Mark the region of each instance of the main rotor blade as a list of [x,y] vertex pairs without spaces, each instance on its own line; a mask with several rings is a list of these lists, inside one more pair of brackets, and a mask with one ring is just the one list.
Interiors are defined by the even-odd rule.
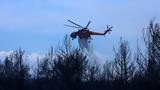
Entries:
[[70,20],[66,20],[69,22],[78,26],[82,28],[85,28],[75,23]]
[[91,21],[89,21],[85,28],[86,28],[90,25]]
[[82,27],[78,27],[69,25],[63,25],[65,26],[75,28],[80,28]]

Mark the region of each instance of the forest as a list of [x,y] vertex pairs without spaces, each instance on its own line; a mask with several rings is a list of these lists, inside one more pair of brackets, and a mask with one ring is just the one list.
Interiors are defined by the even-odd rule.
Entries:
[[[52,46],[46,54],[45,57],[40,60],[37,57],[37,68],[33,68],[28,64],[24,58],[25,52],[24,50],[20,48],[16,50],[8,56],[6,56],[4,60],[0,60],[0,90],[160,90],[160,24],[152,19],[146,29],[145,27],[142,33],[144,44],[143,48],[146,51],[142,51],[140,47],[135,48],[136,52],[134,56],[127,41],[120,38],[120,42],[117,49],[113,49],[114,54],[114,58],[112,60],[108,60],[101,66],[96,63],[92,65],[88,63],[88,59],[86,55],[78,48],[72,47],[71,42],[69,37],[65,37],[63,45],[58,47],[55,52]],[[34,72],[30,73],[31,69]]]

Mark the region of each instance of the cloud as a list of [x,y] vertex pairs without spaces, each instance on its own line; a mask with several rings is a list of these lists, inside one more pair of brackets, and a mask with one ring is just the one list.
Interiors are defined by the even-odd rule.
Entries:
[[39,59],[39,60],[45,57],[44,56],[44,55],[39,53],[33,52],[33,53],[26,55],[27,59],[30,64],[35,65],[37,63],[37,59]]
[[29,60],[37,60],[38,57],[40,59],[44,57],[44,55],[34,52],[28,55],[27,56]]
[[[27,62],[32,63],[36,63],[37,59],[41,59],[45,56],[44,55],[36,52],[32,52],[31,54],[25,54],[24,57],[24,61],[26,58]],[[2,60],[4,60],[6,56],[8,56],[15,51],[12,50],[10,51],[0,51],[0,60],[4,61]]]
[[14,52],[12,51],[0,51],[0,60],[4,60],[6,56],[8,56],[12,53]]

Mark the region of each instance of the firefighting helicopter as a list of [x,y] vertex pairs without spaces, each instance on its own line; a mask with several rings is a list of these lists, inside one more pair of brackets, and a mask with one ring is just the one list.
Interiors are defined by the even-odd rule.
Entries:
[[94,32],[89,30],[88,27],[90,25],[91,21],[89,21],[85,27],[82,26],[70,20],[66,20],[69,22],[77,26],[67,25],[63,25],[65,26],[74,28],[78,28],[78,31],[72,32],[70,35],[70,36],[72,39],[76,39],[76,37],[79,37],[79,39],[87,39],[91,38],[91,35],[105,35],[111,31],[113,30],[110,30],[114,27],[109,27],[107,24],[107,31],[106,29],[103,33],[101,32]]

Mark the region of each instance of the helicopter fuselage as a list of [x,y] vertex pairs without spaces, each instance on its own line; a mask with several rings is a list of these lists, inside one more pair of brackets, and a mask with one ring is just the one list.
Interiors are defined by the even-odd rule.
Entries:
[[81,39],[86,39],[91,38],[91,35],[106,35],[103,33],[95,32],[87,30],[85,30],[81,29],[83,30],[79,30],[76,32],[72,32],[70,36],[71,36],[71,38],[75,39],[77,36]]

